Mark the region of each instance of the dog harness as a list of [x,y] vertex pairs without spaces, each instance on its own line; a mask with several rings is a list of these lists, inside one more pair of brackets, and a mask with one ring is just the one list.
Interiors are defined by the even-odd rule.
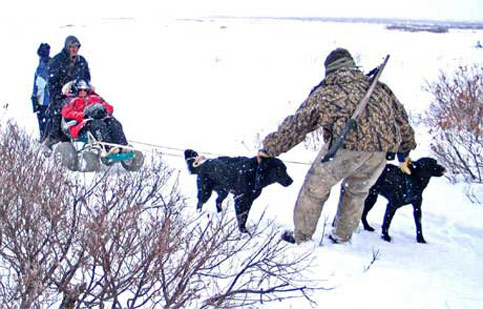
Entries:
[[407,203],[411,203],[411,202],[413,198],[413,193],[412,195],[413,187],[413,183],[410,177],[410,176],[405,175],[406,192],[405,201]]

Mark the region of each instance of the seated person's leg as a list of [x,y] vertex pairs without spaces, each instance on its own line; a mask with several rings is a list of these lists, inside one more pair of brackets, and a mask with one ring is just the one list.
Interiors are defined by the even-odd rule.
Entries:
[[121,145],[128,145],[127,140],[124,134],[123,130],[122,125],[118,120],[113,117],[109,117],[111,118],[107,118],[103,121],[106,123],[109,133],[111,140],[110,142],[113,143]]
[[87,122],[83,128],[81,130],[79,135],[85,134],[88,131],[92,134],[97,141],[109,142],[110,144],[110,138],[108,130],[106,125],[103,120],[98,120],[94,119]]

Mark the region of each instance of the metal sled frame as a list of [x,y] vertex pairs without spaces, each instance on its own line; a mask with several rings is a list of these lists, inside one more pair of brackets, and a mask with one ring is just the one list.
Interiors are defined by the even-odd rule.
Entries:
[[[78,152],[86,151],[93,151],[97,153],[104,162],[108,164],[128,160],[133,159],[135,156],[134,148],[130,146],[126,145],[122,145],[104,142],[96,140],[92,133],[88,131],[85,135],[83,135],[76,139],[73,139],[73,143],[78,142],[82,143],[82,145],[78,150]],[[125,152],[113,153],[112,154],[112,150],[117,148],[118,149],[127,149],[131,151]],[[112,147],[111,151],[107,151],[106,146],[110,146]]]

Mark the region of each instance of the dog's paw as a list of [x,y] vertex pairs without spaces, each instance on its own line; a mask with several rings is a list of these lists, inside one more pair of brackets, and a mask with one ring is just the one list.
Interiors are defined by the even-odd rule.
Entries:
[[248,233],[248,231],[246,227],[244,226],[239,226],[239,231],[242,233]]
[[421,236],[422,237],[417,237],[417,242],[420,243],[427,243],[423,237]]
[[375,230],[375,229],[368,225],[363,227],[365,228],[364,229],[367,231],[374,232]]
[[391,237],[389,235],[385,234],[384,233],[381,237],[382,239],[388,242],[391,242]]

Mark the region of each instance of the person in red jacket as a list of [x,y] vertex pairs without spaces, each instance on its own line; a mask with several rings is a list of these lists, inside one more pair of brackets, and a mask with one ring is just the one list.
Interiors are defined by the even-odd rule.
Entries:
[[[109,143],[124,145],[128,144],[120,122],[112,116],[113,111],[113,107],[105,101],[91,89],[88,83],[83,80],[78,80],[72,87],[71,92],[74,96],[69,101],[62,109],[61,113],[64,120],[68,123],[74,120],[73,125],[69,125],[68,132],[72,138],[76,139],[83,135],[89,130],[97,140]],[[107,147],[108,151],[111,147]]]

